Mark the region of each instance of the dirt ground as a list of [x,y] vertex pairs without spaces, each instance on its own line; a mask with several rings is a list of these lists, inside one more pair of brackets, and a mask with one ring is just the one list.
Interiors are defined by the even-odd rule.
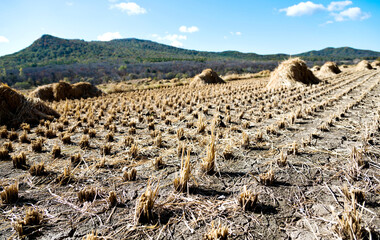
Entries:
[[[267,77],[236,81],[222,85],[200,87],[194,89],[184,86],[111,94],[93,99],[64,101],[49,103],[63,116],[52,122],[41,122],[39,126],[33,126],[27,135],[31,142],[41,137],[44,141],[42,152],[35,152],[30,144],[0,137],[0,146],[12,141],[11,157],[25,152],[28,166],[21,169],[15,168],[11,159],[0,161],[0,191],[18,181],[19,197],[16,203],[0,204],[0,239],[19,239],[14,227],[17,221],[24,218],[26,209],[33,207],[42,213],[43,221],[23,237],[27,239],[81,239],[93,231],[102,239],[202,239],[212,226],[220,224],[228,228],[228,239],[340,239],[338,221],[349,207],[357,209],[363,239],[379,239],[380,229],[380,70],[372,70],[357,72],[347,69],[335,77],[325,79],[319,85],[273,90],[266,90]],[[153,206],[153,215],[150,222],[142,224],[136,220],[136,207],[140,197],[146,190],[148,182],[160,188]],[[179,174],[181,163],[181,145],[190,150],[191,176],[185,194],[174,190],[173,181]],[[215,172],[207,175],[199,168],[213,138],[216,143]],[[244,186],[258,195],[258,201],[253,209],[244,211],[238,200]],[[352,207],[342,188],[346,185],[350,189],[359,190],[365,194],[364,202],[354,202]],[[92,201],[79,202],[78,192],[87,187],[95,188],[96,196]],[[28,170],[31,165],[44,162],[46,172],[40,176],[32,176]],[[66,167],[70,167],[72,174],[67,184],[61,184],[56,180]],[[260,175],[271,170],[274,172],[274,181],[268,185],[261,184]],[[136,181],[123,181],[123,172],[137,169]],[[116,192],[118,204],[112,206],[107,198],[110,191]],[[165,164],[156,170],[151,163],[159,156]],[[54,145],[61,147],[61,155],[55,159],[51,153]],[[88,140],[89,146],[85,146],[83,136],[89,136],[89,132],[96,135]],[[62,135],[70,136],[72,143],[63,143]],[[79,163],[73,163],[71,157],[80,153]],[[178,129],[184,129],[184,137],[178,137]],[[284,164],[278,163],[281,155],[287,158]],[[109,154],[103,151],[105,146],[112,147]],[[18,136],[23,135],[23,129],[17,129]],[[137,146],[138,151],[133,153],[131,149]],[[242,141],[248,137],[249,143]]]

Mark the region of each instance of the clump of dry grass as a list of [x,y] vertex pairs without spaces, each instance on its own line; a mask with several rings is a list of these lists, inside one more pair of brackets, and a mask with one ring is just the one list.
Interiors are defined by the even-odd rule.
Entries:
[[247,149],[248,147],[249,149],[250,143],[249,135],[247,133],[243,132],[242,135],[241,145],[242,147]]
[[107,143],[108,144],[106,144],[101,148],[102,152],[102,154],[107,155],[111,155],[112,147],[112,145]]
[[80,202],[90,202],[94,200],[96,196],[96,189],[89,187],[90,188],[85,188],[81,190],[77,193],[77,196]]
[[156,147],[161,148],[163,146],[162,143],[162,136],[160,132],[155,139],[154,142],[154,143]]
[[65,167],[63,173],[61,174],[56,178],[56,182],[61,185],[65,185],[69,183],[70,181],[74,179],[74,177],[72,173],[71,172],[70,167]]
[[184,192],[186,191],[188,186],[188,182],[190,178],[191,171],[190,160],[190,152],[188,149],[187,153],[187,157],[185,161],[184,158],[184,154],[182,151],[181,165],[180,172],[180,176],[175,178],[173,182],[174,186],[174,189],[178,192]]
[[139,150],[137,144],[135,143],[133,144],[132,144],[129,150],[129,154],[131,158],[136,158],[138,155]]
[[19,137],[19,141],[22,143],[29,143],[31,142],[28,136],[27,131],[24,130],[22,135]]
[[22,239],[27,235],[31,233],[32,233],[39,228],[42,223],[44,219],[43,215],[38,209],[34,208],[29,208],[26,210],[26,214],[23,220],[18,220],[13,226],[15,230]]
[[12,161],[13,161],[13,165],[15,168],[24,169],[26,166],[26,154],[23,152],[22,151],[19,155],[13,156]]
[[242,191],[239,196],[238,201],[240,205],[244,210],[245,211],[250,211],[255,209],[257,201],[259,195],[249,190],[248,191],[246,186],[244,186]]
[[177,137],[179,141],[183,140],[184,138],[184,129],[183,128],[179,128],[177,131]]
[[222,226],[220,222],[218,225],[219,226],[215,226],[214,222],[211,222],[211,227],[208,232],[204,235],[203,239],[206,240],[226,240],[228,239],[229,231],[227,227],[226,226]]
[[210,143],[207,149],[207,155],[206,157],[202,159],[201,166],[201,170],[207,174],[211,174],[215,172],[215,140],[213,135]]
[[0,195],[2,202],[2,203],[7,204],[15,203],[18,199],[18,194],[19,186],[17,182],[14,184],[4,188],[4,189],[1,193],[0,191]]
[[60,146],[56,145],[54,145],[52,149],[51,153],[54,158],[59,158],[61,155],[61,150]]
[[95,138],[96,136],[96,130],[94,129],[89,129],[88,132],[89,137],[91,138]]
[[146,190],[140,197],[137,202],[136,206],[135,215],[135,219],[136,219],[138,223],[148,223],[152,221],[153,219],[153,213],[152,211],[154,207],[155,202],[158,196],[159,185],[159,181],[154,191],[151,187],[151,183],[149,179]]
[[204,120],[202,116],[200,116],[198,121],[197,124],[197,132],[199,133],[203,133],[205,131],[206,127],[206,122],[205,124]]
[[128,136],[124,138],[124,142],[125,146],[130,147],[131,147],[134,142],[134,141],[133,137],[129,136]]
[[70,144],[71,142],[71,135],[69,133],[65,133],[61,138],[62,143],[65,144]]
[[82,149],[88,149],[90,146],[89,141],[89,137],[87,135],[83,135],[79,143],[79,145],[81,148]]
[[12,142],[5,142],[3,145],[4,148],[10,152],[12,152],[14,150],[13,147]]
[[7,149],[3,147],[3,148],[0,149],[0,160],[6,160],[10,159],[10,157],[8,149]]
[[41,138],[36,139],[38,140],[32,141],[32,149],[33,151],[38,153],[42,152],[44,140]]
[[10,141],[14,141],[18,139],[18,133],[12,129],[9,133],[8,138]]
[[159,170],[159,169],[163,168],[164,164],[165,165],[163,161],[163,159],[160,155],[159,157],[157,157],[152,161],[152,165],[155,170]]
[[223,157],[227,160],[229,160],[234,158],[232,147],[231,145],[227,145],[224,150],[222,154],[223,154]]
[[113,142],[114,140],[114,136],[113,132],[111,132],[107,133],[107,135],[105,137],[106,141],[109,142]]
[[287,165],[287,155],[283,152],[285,151],[281,150],[280,155],[280,156],[277,160],[277,165],[281,167],[283,167]]
[[71,164],[74,166],[79,165],[82,159],[82,158],[80,153],[76,153],[78,154],[71,155],[70,160],[71,160]]
[[122,179],[123,177],[123,181],[135,181],[137,176],[137,170],[134,168],[132,168],[132,169],[128,171],[124,171],[123,174]]
[[361,215],[357,210],[356,208],[356,204],[354,199],[353,198],[351,204],[345,201],[344,210],[341,214],[337,215],[337,223],[334,227],[333,230],[338,234],[341,239],[348,239],[352,240],[357,239],[362,239],[364,230],[362,226],[362,222]]
[[116,206],[118,202],[117,198],[117,194],[113,191],[111,191],[110,190],[109,195],[107,199],[108,202],[111,207],[114,206]]
[[44,174],[45,173],[45,169],[44,162],[39,163],[41,164],[35,164],[30,167],[29,171],[32,176],[40,176]]
[[0,137],[6,139],[4,138],[8,138],[8,131],[6,127],[7,126],[2,126],[0,130]]
[[275,179],[274,174],[274,172],[272,168],[267,172],[259,175],[260,181],[260,183],[264,185],[269,186],[273,184]]

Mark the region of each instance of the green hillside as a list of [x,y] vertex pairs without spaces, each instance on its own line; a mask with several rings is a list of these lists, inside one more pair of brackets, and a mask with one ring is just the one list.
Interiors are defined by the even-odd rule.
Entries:
[[[260,55],[253,53],[242,53],[237,51],[211,52],[188,50],[157,43],[152,41],[135,39],[120,39],[107,42],[96,41],[70,40],[60,38],[49,35],[43,35],[30,46],[16,53],[0,57],[0,68],[11,69],[17,69],[21,67],[37,67],[53,65],[66,65],[76,63],[85,64],[103,62],[119,64],[155,62],[184,61],[207,61],[230,60],[244,60],[253,61],[282,60],[289,56],[284,54],[264,55]],[[358,58],[368,58],[373,59],[380,57],[380,53],[366,50],[359,50],[346,47],[344,48],[328,48],[318,51],[313,51],[295,55],[304,57],[307,60],[315,61],[336,60],[352,60]]]

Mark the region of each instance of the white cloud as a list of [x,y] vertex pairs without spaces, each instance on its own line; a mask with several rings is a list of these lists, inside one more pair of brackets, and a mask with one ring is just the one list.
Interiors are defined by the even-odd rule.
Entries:
[[344,9],[346,7],[353,4],[352,1],[340,1],[334,2],[334,1],[330,3],[328,7],[327,6],[328,11],[340,11]]
[[162,37],[157,34],[152,34],[152,38],[153,37],[157,40],[162,41],[166,41],[170,42],[170,45],[176,47],[182,47],[183,45],[182,40],[187,40],[187,36],[183,35],[171,34],[167,34],[166,36]]
[[172,46],[177,47],[183,47],[183,43],[176,40],[174,41],[172,41],[171,44]]
[[122,11],[122,12],[126,12],[129,15],[136,15],[143,14],[147,13],[146,9],[143,8],[137,4],[133,2],[124,3],[123,1],[123,3],[115,4],[111,5],[111,9],[116,8]]
[[306,1],[308,2],[302,2],[298,4],[288,7],[289,8],[280,9],[280,12],[286,12],[286,15],[294,17],[294,16],[311,15],[317,11],[321,10],[325,10],[325,7],[321,4],[316,4],[310,1]]
[[369,18],[371,14],[362,12],[362,10],[358,7],[353,7],[336,14],[337,13],[334,13],[332,14],[337,22],[340,22],[350,20],[364,20]]
[[6,37],[2,36],[0,36],[0,43],[9,43],[9,41]]
[[240,32],[230,32],[231,35],[235,35],[240,36],[243,34]]
[[184,26],[181,26],[179,29],[180,32],[187,33],[191,33],[198,32],[199,30],[199,28],[195,26],[188,27]]
[[114,39],[118,39],[122,38],[121,34],[118,32],[107,32],[101,35],[97,36],[97,39],[100,41],[109,41]]

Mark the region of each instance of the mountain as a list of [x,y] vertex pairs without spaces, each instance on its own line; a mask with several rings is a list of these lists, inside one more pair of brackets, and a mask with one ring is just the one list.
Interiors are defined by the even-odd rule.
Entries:
[[[44,35],[28,47],[16,53],[0,57],[0,68],[11,69],[17,69],[21,67],[36,67],[56,65],[67,65],[77,63],[81,64],[98,63],[105,62],[119,64],[155,62],[184,61],[201,61],[238,60],[259,61],[282,60],[289,56],[285,54],[261,55],[253,53],[243,53],[236,51],[212,52],[189,50],[174,47],[147,40],[141,40],[132,38],[128,39],[118,39],[107,42],[95,41],[73,40],[64,39],[48,35]],[[352,60],[358,58],[369,58],[373,59],[379,57],[380,53],[367,50],[359,50],[346,47],[344,48],[328,48],[318,51],[312,51],[296,55],[312,61],[339,60]]]
[[299,54],[296,56],[305,57],[323,57],[335,59],[346,59],[348,60],[358,58],[375,58],[379,57],[379,52],[372,51],[368,50],[360,50],[348,47],[337,48],[333,48],[329,47],[331,48],[327,48],[317,51],[311,51]]

